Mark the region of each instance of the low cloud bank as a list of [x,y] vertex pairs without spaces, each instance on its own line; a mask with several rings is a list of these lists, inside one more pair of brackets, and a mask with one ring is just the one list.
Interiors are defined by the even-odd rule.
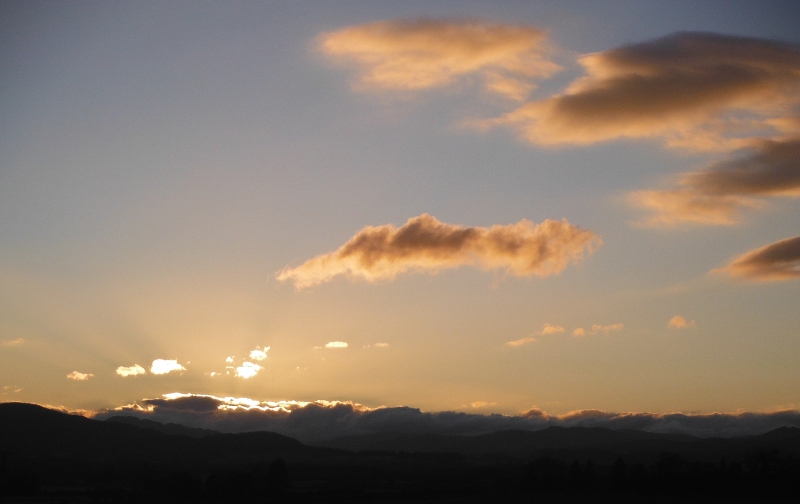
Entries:
[[514,224],[485,227],[464,227],[441,222],[431,215],[425,214],[410,219],[399,229],[390,224],[365,227],[338,250],[317,256],[294,268],[285,268],[277,274],[278,281],[292,281],[296,288],[305,288],[329,281],[340,275],[371,281],[386,280],[408,271],[426,271],[431,272],[468,265],[489,269],[505,268],[507,274],[518,276],[547,276],[560,273],[571,262],[577,261],[602,243],[601,239],[591,231],[575,226],[566,221],[546,220],[538,225],[524,219]]
[[614,429],[638,429],[652,432],[684,433],[702,437],[724,437],[759,434],[784,426],[800,427],[800,412],[794,410],[769,413],[654,414],[648,413],[617,413],[594,410],[582,410],[560,415],[552,415],[535,408],[517,416],[493,414],[486,415],[456,412],[425,412],[409,407],[390,407],[370,408],[353,402],[325,401],[304,402],[292,401],[261,402],[253,399],[175,393],[156,399],[150,399],[97,414],[95,418],[104,419],[119,414],[229,432],[242,432],[264,430],[284,434],[306,442],[318,441],[340,436],[387,432],[475,435],[510,429],[537,430],[553,426],[604,427]]

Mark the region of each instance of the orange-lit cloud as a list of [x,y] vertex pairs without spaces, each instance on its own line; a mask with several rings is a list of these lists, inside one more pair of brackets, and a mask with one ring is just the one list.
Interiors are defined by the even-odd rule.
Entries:
[[141,375],[146,373],[145,369],[137,364],[132,365],[134,366],[127,367],[121,366],[116,369],[117,374],[124,377]]
[[0,346],[7,347],[17,346],[21,345],[25,342],[25,338],[15,338],[17,339],[8,340],[4,340],[0,341]]
[[572,333],[572,335],[579,337],[581,336],[585,336],[586,334],[586,332],[584,328],[580,327],[581,328],[576,328]]
[[530,103],[486,125],[506,124],[516,127],[527,140],[540,145],[573,144],[583,145],[622,138],[661,138],[668,146],[704,150],[729,150],[750,145],[753,138],[775,138],[798,133],[797,114],[790,113],[800,102],[800,50],[797,46],[775,41],[704,33],[680,32],[658,39],[582,56],[579,61],[587,73],[569,85],[564,93]]
[[[561,333],[565,330],[563,326],[557,326],[546,323],[542,327],[542,328],[537,334],[542,336],[552,334]],[[530,336],[516,340],[507,342],[506,345],[515,347],[520,346],[537,341],[536,337]]]
[[678,329],[682,329],[696,326],[695,325],[695,321],[693,320],[688,321],[683,317],[679,315],[676,315],[670,319],[667,326]]
[[612,331],[616,331],[624,329],[624,324],[620,323],[614,323],[616,324],[605,325],[597,324],[593,324],[591,328],[591,334],[595,334],[601,332],[604,334],[607,334]]
[[681,175],[678,189],[635,191],[629,195],[629,202],[652,213],[651,217],[643,220],[643,224],[655,226],[671,226],[688,223],[714,225],[731,225],[739,222],[742,209],[763,207],[766,203],[758,197],[771,196],[800,197],[800,139],[793,138],[781,141],[761,140],[741,155],[717,162],[706,169]]
[[331,341],[325,345],[326,350],[327,349],[339,349],[346,348],[348,347],[348,343],[340,341]]
[[90,378],[95,376],[94,375],[90,373],[81,373],[77,371],[73,371],[66,375],[68,379],[76,381],[86,381]]
[[779,241],[746,253],[738,257],[722,270],[732,275],[753,280],[772,281],[787,280],[800,278],[800,236]]
[[585,252],[591,253],[603,241],[591,231],[574,226],[565,220],[559,221],[547,220],[537,225],[524,219],[514,224],[485,227],[465,227],[443,223],[427,213],[408,220],[401,228],[395,228],[392,224],[365,227],[338,250],[312,258],[296,268],[285,268],[276,275],[279,281],[292,281],[298,289],[329,281],[340,275],[372,281],[391,279],[398,274],[410,271],[427,271],[431,272],[468,265],[473,265],[488,269],[505,268],[507,274],[519,276],[546,276],[559,273],[571,262],[579,260]]
[[536,78],[547,77],[561,68],[547,58],[544,42],[546,37],[542,31],[530,27],[472,22],[454,22],[429,19],[384,21],[349,27],[323,34],[319,38],[319,49],[325,54],[342,62],[355,64],[360,72],[355,88],[365,90],[383,90],[408,92],[452,85],[459,80],[471,75],[478,75],[483,79],[486,90],[519,100],[524,99],[534,86],[532,81]]
[[536,338],[532,337],[525,337],[520,339],[512,341],[506,342],[506,345],[509,346],[515,347],[522,346],[526,344],[532,343],[537,341]]
[[187,369],[184,367],[175,360],[155,359],[152,363],[150,370],[151,373],[158,375],[167,374],[173,371],[184,371]]
[[733,225],[739,223],[741,210],[745,208],[759,208],[763,206],[763,202],[752,198],[730,195],[722,195],[706,194],[691,188],[683,188],[674,190],[644,190],[632,192],[628,196],[628,202],[651,213],[649,217],[639,220],[640,225],[655,227],[670,227],[687,224],[716,225]]

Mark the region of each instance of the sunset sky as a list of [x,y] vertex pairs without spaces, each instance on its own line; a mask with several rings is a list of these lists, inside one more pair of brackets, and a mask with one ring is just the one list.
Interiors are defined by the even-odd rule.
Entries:
[[790,1],[565,2],[4,2],[0,3],[0,399],[96,411],[184,394],[268,401],[342,401],[365,405],[518,416],[534,409],[561,416],[577,410],[662,413],[767,412],[800,408],[800,4]]

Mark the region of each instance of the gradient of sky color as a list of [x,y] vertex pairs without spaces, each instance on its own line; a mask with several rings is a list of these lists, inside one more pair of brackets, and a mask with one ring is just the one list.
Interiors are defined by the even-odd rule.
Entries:
[[[770,96],[745,111],[759,126],[769,119],[800,118],[800,67],[796,63],[800,9],[796,2],[301,2],[0,2],[0,399],[98,410],[177,392],[272,401],[350,400],[370,407],[408,405],[426,410],[516,414],[536,406],[554,415],[581,409],[648,412],[768,411],[800,408],[800,286],[797,242],[757,255],[759,249],[800,235],[797,162],[775,190],[724,189],[711,171],[731,169],[730,160],[770,155],[769,135],[737,122],[736,146],[698,149],[669,146],[662,115],[624,136],[613,120],[577,139],[576,128],[556,129],[558,117],[523,108],[586,84],[582,55],[645,44],[678,31],[766,39],[790,51],[786,60],[757,55]],[[408,34],[420,34],[420,22],[435,42],[447,26],[513,26],[536,57],[516,67],[504,59],[470,67],[468,51],[403,66],[404,85],[366,79],[378,60],[395,64]],[[422,238],[460,243],[447,251],[382,244],[387,262],[367,267],[356,244],[348,255],[338,249],[382,234],[403,236],[407,221],[427,214],[443,225]],[[378,48],[373,26],[402,28],[378,55],[359,53],[344,36],[368,32],[367,47]],[[526,241],[533,255],[547,236],[554,263],[506,251],[509,237]],[[647,211],[666,197],[677,213],[660,220]],[[696,213],[696,197],[723,213]],[[776,274],[770,256],[790,257]],[[690,128],[683,143],[706,139]],[[653,54],[627,56],[635,67]],[[433,66],[439,80],[420,80]],[[790,124],[780,141],[798,137]],[[336,52],[324,44],[338,34]],[[787,143],[789,165],[798,149]],[[703,74],[705,59],[689,70]],[[559,228],[535,228],[549,219]]]

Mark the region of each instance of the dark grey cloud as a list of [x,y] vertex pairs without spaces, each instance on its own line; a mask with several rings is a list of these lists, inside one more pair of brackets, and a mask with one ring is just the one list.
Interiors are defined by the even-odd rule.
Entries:
[[733,275],[755,280],[763,280],[770,281],[796,279],[800,277],[800,236],[779,241],[746,253],[740,256],[730,263],[724,270]]
[[763,197],[774,196],[800,197],[800,138],[778,140],[761,140],[753,147],[745,150],[739,155],[714,163],[707,169],[683,174],[679,181],[679,187],[667,190],[653,190],[635,191],[629,195],[629,202],[648,210],[653,214],[645,223],[651,225],[672,225],[690,223],[720,225],[738,224],[742,209],[764,207]]
[[707,194],[720,195],[781,195],[800,196],[800,139],[795,138],[787,141],[765,141],[756,149],[743,156],[718,162],[706,170],[687,174],[682,181],[683,185],[692,187]]
[[703,437],[719,436],[723,437],[760,434],[784,426],[800,427],[800,412],[794,410],[771,413],[654,414],[650,413],[617,413],[594,410],[582,410],[560,415],[551,415],[539,409],[532,409],[522,414],[513,416],[494,414],[486,415],[456,412],[424,412],[412,407],[368,408],[355,403],[319,401],[307,403],[295,402],[261,402],[248,399],[219,398],[211,396],[183,394],[170,394],[171,398],[151,399],[98,414],[96,418],[103,419],[116,415],[130,415],[166,423],[172,422],[195,427],[219,430],[223,432],[271,431],[290,436],[305,442],[319,441],[341,436],[386,432],[429,434],[477,435],[511,429],[537,430],[552,426],[606,427],[613,429],[634,429],[666,433],[685,433]]

